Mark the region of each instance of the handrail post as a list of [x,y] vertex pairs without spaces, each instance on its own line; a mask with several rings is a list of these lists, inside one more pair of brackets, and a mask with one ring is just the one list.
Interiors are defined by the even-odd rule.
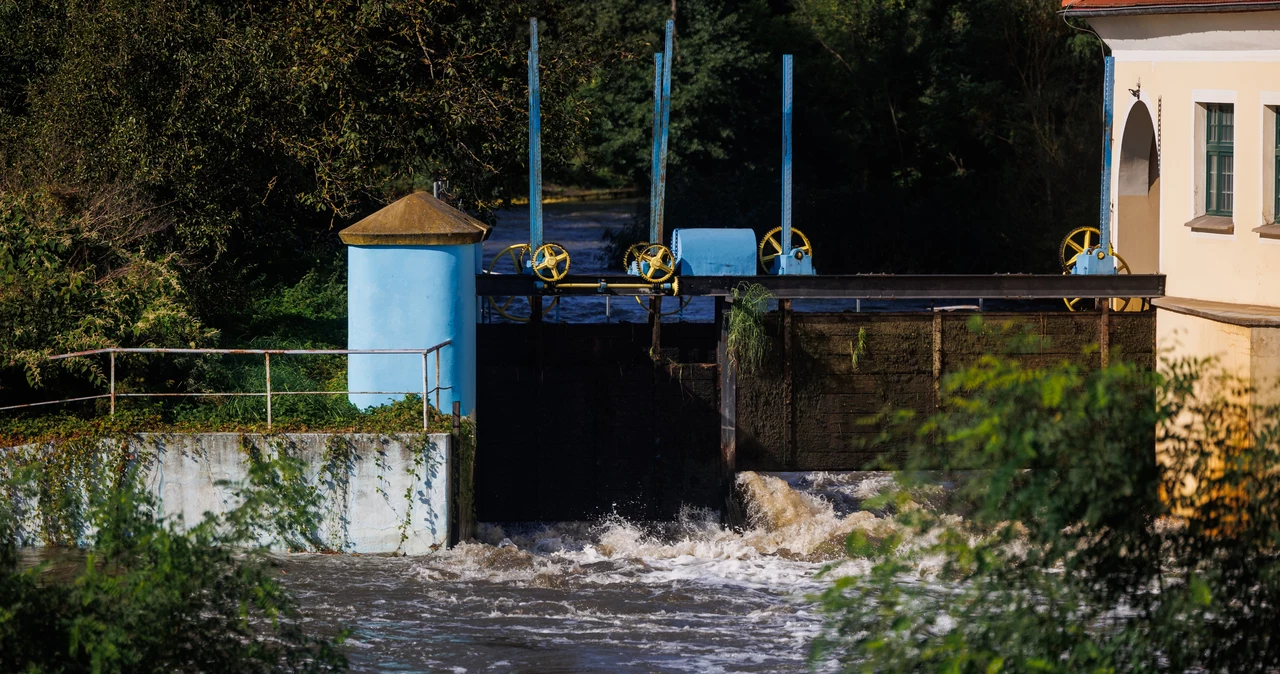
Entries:
[[424,431],[428,429],[428,352],[424,351],[422,354],[422,394],[423,416],[423,427]]
[[109,353],[110,369],[109,382],[110,404],[110,415],[114,418],[116,405],[115,384],[115,352],[114,350]]
[[266,395],[267,424],[269,432],[272,428],[272,406],[271,395],[272,389],[271,384],[270,361],[270,353],[264,353],[265,365]]
[[436,409],[442,411],[440,399],[440,389],[441,370],[440,372],[441,362],[440,349],[436,347],[435,352],[435,366],[436,364],[435,377]]

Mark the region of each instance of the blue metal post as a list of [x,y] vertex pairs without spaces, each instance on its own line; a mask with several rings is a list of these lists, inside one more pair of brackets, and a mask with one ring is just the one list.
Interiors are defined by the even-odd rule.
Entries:
[[530,50],[528,54],[529,120],[529,180],[530,246],[535,252],[543,243],[542,190],[542,176],[540,136],[541,130],[540,105],[540,91],[538,67],[538,30],[536,18],[530,18]]
[[1113,135],[1115,67],[1113,56],[1105,56],[1104,61],[1104,136],[1101,196],[1099,221],[1100,239],[1100,248],[1106,255],[1095,273],[1115,274],[1115,262],[1111,254],[1111,190]]
[[674,20],[668,20],[666,24],[663,62],[662,97],[662,123],[659,153],[658,197],[656,225],[653,242],[660,244],[663,240],[664,212],[667,175],[667,158],[671,101],[671,77],[674,25]]
[[782,131],[783,159],[782,190],[782,221],[780,238],[782,261],[780,268],[784,274],[790,257],[792,234],[792,124],[793,102],[793,56],[786,53],[783,57],[783,103],[782,107],[783,127]]
[[662,124],[662,93],[663,71],[663,53],[654,53],[655,70],[654,91],[653,144],[651,168],[650,215],[649,242],[659,242],[659,183],[661,178],[660,173],[659,157],[661,150]]

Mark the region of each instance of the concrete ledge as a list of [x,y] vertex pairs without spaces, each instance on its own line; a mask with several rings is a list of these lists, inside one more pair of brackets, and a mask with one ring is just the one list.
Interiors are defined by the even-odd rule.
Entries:
[[1184,224],[1194,232],[1221,234],[1234,234],[1234,223],[1233,218],[1225,216],[1218,216],[1202,215]]
[[1280,224],[1276,224],[1272,223],[1254,228],[1251,231],[1258,233],[1263,238],[1276,239],[1280,239]]
[[1160,309],[1207,319],[1228,324],[1252,328],[1280,327],[1280,307],[1230,303],[1173,297],[1152,298],[1152,304]]
[[[321,499],[321,525],[316,534],[323,550],[366,554],[424,554],[446,547],[449,539],[450,477],[450,436],[443,434],[336,434],[314,433],[270,435],[227,433],[176,434],[145,433],[128,436],[128,451],[140,465],[144,482],[157,499],[161,516],[180,516],[189,525],[200,521],[206,512],[222,514],[237,506],[233,485],[248,482],[249,466],[245,446],[253,445],[269,456],[282,451],[305,462],[303,481]],[[39,517],[24,521],[23,540],[38,541]],[[48,453],[53,447],[31,445],[0,450],[6,452]],[[104,454],[118,447],[116,440],[101,440]]]

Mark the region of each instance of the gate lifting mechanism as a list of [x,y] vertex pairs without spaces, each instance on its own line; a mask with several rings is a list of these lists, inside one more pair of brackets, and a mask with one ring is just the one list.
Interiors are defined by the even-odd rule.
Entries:
[[669,91],[670,40],[671,22],[668,22],[667,53],[655,55],[655,100],[654,157],[652,172],[650,241],[633,247],[624,260],[624,268],[629,273],[651,279],[653,268],[666,273],[666,256],[671,255],[674,263],[672,273],[676,275],[715,276],[748,276],[756,274],[758,269],[772,275],[813,275],[812,245],[803,233],[792,227],[792,163],[793,55],[783,55],[783,130],[782,225],[770,231],[756,245],[754,233],[750,229],[684,228],[673,231],[670,250],[651,242],[661,240],[666,178],[666,154],[670,100]]
[[[1112,141],[1114,109],[1114,57],[1107,55],[1104,59],[1104,116],[1105,120],[1099,227],[1083,227],[1075,229],[1066,236],[1060,246],[1060,261],[1066,274],[1089,275],[1130,274],[1131,270],[1125,261],[1115,250],[1111,243],[1111,169],[1113,145]],[[1120,298],[1112,300],[1112,308],[1121,311],[1139,311],[1149,309],[1149,302],[1144,298]],[[1063,298],[1069,310],[1076,311],[1084,308],[1081,298]]]
[[[486,271],[490,274],[502,273],[502,268],[510,266],[513,273],[532,274],[543,282],[553,283],[567,276],[571,261],[569,252],[561,244],[543,241],[540,92],[537,18],[530,18],[530,45],[527,68],[529,99],[529,189],[530,235],[528,244],[517,244],[503,249],[491,262]],[[517,322],[527,322],[529,318],[511,313],[516,297],[488,297],[489,305],[504,318]],[[546,309],[554,308],[559,300],[555,297]],[[529,297],[525,300],[531,304],[542,299]]]
[[[603,293],[613,290],[637,290],[637,302],[640,294],[679,294],[678,275],[719,276],[751,276],[759,272],[777,275],[813,275],[812,246],[807,236],[792,227],[792,151],[793,55],[783,56],[783,135],[782,225],[768,232],[757,244],[752,230],[715,228],[674,230],[670,249],[662,243],[671,102],[671,79],[674,21],[666,21],[664,51],[654,54],[654,130],[651,172],[649,241],[631,246],[622,260],[625,273],[639,278],[637,283],[589,282],[565,282],[571,266],[570,254],[561,244],[543,241],[540,90],[537,18],[530,19],[530,48],[528,52],[529,120],[529,192],[530,230],[529,243],[512,245],[502,250],[487,267],[487,274],[516,273],[535,276],[535,288],[595,289]],[[506,319],[523,323],[530,319],[511,313],[517,297],[488,297],[491,307]],[[672,313],[682,310],[690,299],[686,297]],[[555,307],[560,297],[554,297],[547,309]]]

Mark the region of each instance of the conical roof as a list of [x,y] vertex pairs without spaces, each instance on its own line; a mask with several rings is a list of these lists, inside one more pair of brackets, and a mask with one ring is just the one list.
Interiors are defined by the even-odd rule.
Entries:
[[398,200],[339,232],[342,242],[349,245],[446,245],[472,244],[484,240],[490,234],[490,227],[437,199],[428,193],[419,191]]

